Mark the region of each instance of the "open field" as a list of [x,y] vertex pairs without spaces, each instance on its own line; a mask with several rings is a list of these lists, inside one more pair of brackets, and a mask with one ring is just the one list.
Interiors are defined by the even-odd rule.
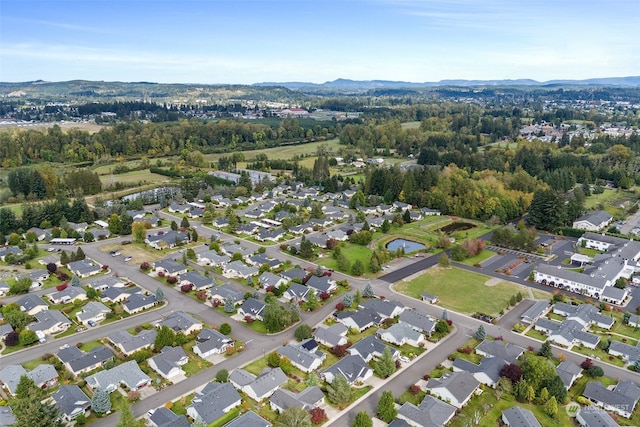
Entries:
[[469,314],[476,312],[480,312],[488,314],[495,314],[508,306],[510,298],[519,292],[526,296],[526,287],[513,283],[502,281],[492,286],[484,285],[490,277],[456,268],[443,268],[436,266],[428,270],[423,274],[410,281],[404,281],[394,284],[395,290],[420,300],[420,295],[425,292],[437,295],[440,301],[439,305],[452,310]]
[[11,130],[15,129],[22,130],[32,130],[45,131],[57,124],[62,130],[77,129],[88,132],[92,134],[97,132],[106,127],[107,126],[86,122],[50,122],[50,123],[22,124],[5,124],[0,128],[3,130]]
[[[293,159],[294,156],[315,156],[319,146],[324,145],[330,150],[336,150],[339,146],[339,142],[337,138],[331,140],[279,147],[260,149],[257,150],[243,151],[242,152],[247,160],[253,159],[259,154],[266,154],[271,159]],[[231,153],[217,153],[215,154],[208,154],[204,156],[205,160],[209,162],[214,162],[223,156],[229,156]]]
[[118,182],[127,183],[138,183],[159,185],[170,180],[170,178],[159,174],[152,173],[147,169],[142,170],[138,170],[120,174],[111,175],[107,173],[99,176],[103,186],[109,186]]

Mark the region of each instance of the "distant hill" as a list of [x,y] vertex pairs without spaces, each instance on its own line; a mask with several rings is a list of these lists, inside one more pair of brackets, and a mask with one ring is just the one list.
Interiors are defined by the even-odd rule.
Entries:
[[420,83],[400,81],[378,80],[366,80],[362,81],[346,79],[338,79],[319,84],[307,82],[267,82],[254,84],[254,86],[282,86],[292,90],[337,89],[365,90],[387,88],[391,89],[404,88],[420,88],[450,86],[463,87],[512,86],[555,86],[559,85],[580,86],[601,86],[634,87],[640,86],[640,76],[632,76],[630,77],[620,77],[598,78],[579,80],[553,80],[542,82],[530,79],[500,80],[443,80],[436,82],[424,82]]

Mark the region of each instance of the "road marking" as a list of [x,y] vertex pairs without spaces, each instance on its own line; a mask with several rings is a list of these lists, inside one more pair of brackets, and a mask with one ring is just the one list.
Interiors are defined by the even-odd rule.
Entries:
[[246,341],[245,345],[250,343],[251,342],[255,340],[251,339],[247,341]]

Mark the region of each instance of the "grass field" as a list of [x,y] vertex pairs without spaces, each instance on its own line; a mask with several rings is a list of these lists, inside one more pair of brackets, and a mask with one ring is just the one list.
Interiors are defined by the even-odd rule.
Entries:
[[[326,146],[328,150],[332,151],[337,149],[339,146],[339,139],[331,139],[331,140],[279,147],[261,149],[257,150],[243,151],[242,152],[247,160],[254,159],[259,154],[266,154],[269,159],[293,159],[294,156],[315,156],[318,148],[322,145]],[[229,153],[217,153],[215,154],[208,154],[204,156],[205,160],[209,162],[214,162],[223,156],[229,156]]]
[[108,173],[100,176],[100,180],[104,186],[109,186],[118,182],[127,183],[161,184],[166,181],[170,181],[168,177],[150,172],[149,169],[133,171],[121,174],[110,175]]
[[470,314],[476,312],[480,312],[493,315],[508,306],[510,298],[519,292],[526,296],[526,287],[519,285],[502,281],[492,286],[484,285],[490,277],[456,268],[445,269],[437,266],[428,270],[420,276],[408,282],[400,282],[395,285],[396,291],[419,299],[421,294],[425,292],[437,295],[443,307],[456,311]]

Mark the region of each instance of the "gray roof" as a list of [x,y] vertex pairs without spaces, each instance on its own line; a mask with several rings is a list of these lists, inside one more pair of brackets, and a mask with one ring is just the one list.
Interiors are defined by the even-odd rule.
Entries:
[[613,217],[608,212],[601,210],[590,212],[582,216],[574,221],[575,222],[581,221],[585,221],[590,223],[596,226],[599,226],[604,223],[611,221]]
[[424,427],[440,427],[446,424],[452,418],[456,411],[455,407],[436,398],[430,395],[426,395],[418,407],[408,402],[404,403],[398,410],[398,414],[410,420],[415,424]]
[[151,380],[139,367],[136,362],[132,360],[117,366],[111,369],[98,372],[86,378],[86,382],[94,389],[97,387],[104,388],[111,386],[117,386],[121,383],[125,383],[129,388],[136,388],[141,382],[150,382]]
[[340,323],[337,323],[328,328],[320,326],[315,329],[314,333],[314,337],[323,342],[328,344],[332,347],[339,344],[345,337],[346,332],[348,330],[346,326]]
[[539,264],[534,268],[537,272],[557,277],[572,282],[580,283],[602,291],[606,285],[606,282],[602,278],[595,275],[593,277],[589,274],[581,273],[564,268],[558,268],[558,266],[543,264]]
[[298,299],[302,299],[306,297],[311,289],[307,287],[307,286],[296,283],[292,283],[286,292],[294,297]]
[[315,289],[319,292],[329,292],[332,286],[330,279],[326,276],[319,277],[314,275],[312,275],[306,283],[306,286]]
[[408,324],[401,321],[395,324],[394,324],[387,329],[379,329],[377,333],[382,337],[382,334],[387,333],[394,337],[395,342],[401,342],[403,338],[406,338],[415,341],[419,340],[422,334],[418,331],[413,328]]
[[569,388],[572,384],[575,377],[581,374],[582,369],[579,365],[572,361],[566,360],[559,364],[556,368],[556,373],[561,379],[566,388]]
[[340,320],[349,318],[361,329],[373,324],[374,325],[378,325],[383,319],[375,311],[368,309],[363,309],[353,312],[347,311],[339,312],[335,313],[335,317]]
[[229,376],[229,380],[234,383],[241,387],[246,386],[250,384],[254,381],[256,377],[252,374],[248,372],[241,368],[237,368],[232,371]]
[[155,294],[145,295],[139,293],[135,293],[128,298],[126,302],[123,303],[123,306],[127,308],[128,311],[133,311],[155,304],[156,300],[155,298]]
[[112,276],[103,277],[97,278],[88,283],[89,286],[95,289],[104,288],[110,288],[116,286],[124,286],[123,282],[117,278]]
[[71,272],[76,272],[81,275],[88,274],[100,270],[101,266],[93,261],[89,259],[85,259],[76,261],[68,263],[68,267]]
[[223,284],[225,285],[215,286],[209,289],[209,293],[212,297],[218,295],[224,300],[228,296],[232,297],[235,303],[236,303],[244,299],[244,293],[231,287],[229,284]]
[[2,382],[10,392],[11,394],[15,394],[16,388],[20,379],[23,375],[27,375],[27,371],[20,365],[9,365],[0,369],[0,382]]
[[491,340],[485,340],[476,347],[476,351],[479,350],[490,357],[498,357],[512,364],[524,351],[524,348],[511,343],[506,343],[499,340],[489,341]]
[[126,353],[132,352],[154,343],[156,337],[157,331],[154,329],[150,330],[143,330],[134,336],[126,331],[117,331],[109,335],[108,338],[117,345],[120,345]]
[[213,286],[215,283],[213,279],[209,277],[204,276],[198,271],[190,271],[180,276],[180,281],[186,281],[190,283],[198,289],[209,286]]
[[230,256],[225,254],[219,254],[215,251],[211,250],[198,255],[199,260],[200,259],[205,258],[216,264],[225,263],[230,261]]
[[322,360],[325,356],[324,352],[318,351],[312,352],[298,345],[288,344],[277,349],[277,353],[281,356],[283,356],[290,360],[295,365],[299,365],[309,370],[317,360]]
[[154,267],[157,268],[159,267],[171,274],[188,269],[184,264],[180,264],[175,261],[171,259],[162,259],[154,263]]
[[526,321],[531,322],[538,318],[539,316],[550,308],[550,303],[545,300],[540,300],[542,301],[537,301],[528,309],[522,314],[521,319]]
[[323,374],[330,373],[334,378],[338,375],[343,375],[351,385],[352,384],[363,378],[371,369],[360,355],[352,355],[348,357],[347,355],[321,373]]
[[640,359],[640,344],[634,346],[615,340],[611,340],[609,347],[609,352],[615,351],[625,356],[630,363],[634,363],[636,360]]
[[272,424],[255,413],[250,411],[249,411],[225,425],[225,427],[271,427]]
[[282,282],[284,279],[280,276],[274,274],[270,272],[266,271],[259,276],[259,279],[260,283],[263,287],[274,286],[279,282]]
[[245,313],[255,316],[259,316],[267,305],[262,301],[258,300],[254,298],[249,298],[241,305],[240,309]]
[[313,386],[305,389],[301,392],[297,394],[285,389],[277,389],[269,399],[270,402],[282,409],[286,409],[292,407],[301,407],[305,409],[309,409],[315,407],[320,401],[324,399],[324,394],[318,386]]
[[619,427],[619,425],[607,412],[600,408],[594,405],[587,407],[581,407],[576,415],[576,416],[580,421],[581,425],[585,427]]
[[272,369],[266,369],[247,387],[252,388],[257,397],[265,396],[265,394],[287,382],[288,378],[279,367]]
[[91,301],[83,307],[82,311],[77,313],[76,316],[80,322],[89,319],[91,319],[100,313],[109,313],[111,310],[106,306],[100,302],[95,301]]
[[29,311],[39,306],[45,306],[43,307],[48,308],[47,304],[42,298],[37,295],[32,294],[28,294],[19,299],[17,302],[19,306],[25,309],[25,311]]
[[349,352],[353,351],[357,351],[365,360],[369,360],[371,358],[383,353],[386,348],[390,348],[389,349],[392,355],[397,352],[397,350],[389,346],[379,339],[377,336],[372,335],[364,338],[360,340],[349,348]]
[[484,373],[493,383],[497,383],[500,378],[501,371],[507,363],[503,359],[495,357],[486,357],[482,359],[478,365],[477,365],[465,359],[460,358],[454,359],[453,365],[455,368],[472,373]]
[[601,295],[601,297],[606,298],[617,300],[623,300],[628,292],[624,289],[621,289],[614,286],[607,286],[603,291]]
[[233,340],[216,330],[205,328],[199,334],[197,338],[195,347],[198,347],[201,353],[205,353],[213,349],[221,349],[230,343],[233,343]]
[[[98,363],[102,363],[110,359],[114,356],[112,352],[105,346],[98,346],[86,353],[82,353],[77,357],[67,361],[72,371],[75,373],[94,365]],[[68,348],[71,349],[72,347]]]
[[306,277],[308,273],[302,269],[300,268],[295,268],[281,273],[282,276],[290,280],[297,278],[302,279]]
[[56,405],[62,414],[71,417],[78,413],[84,413],[91,405],[91,401],[78,385],[61,385],[59,389],[51,396]]
[[177,332],[182,332],[187,330],[194,325],[202,325],[202,323],[186,313],[181,311],[177,311],[172,313],[160,322],[158,326],[167,326]]
[[206,390],[206,394],[199,395],[194,398],[191,405],[197,413],[207,425],[213,423],[224,415],[223,409],[236,403],[240,403],[241,397],[230,383],[208,383],[203,392]]
[[161,353],[151,358],[157,369],[159,371],[165,375],[169,374],[172,369],[179,366],[178,362],[184,358],[189,358],[185,352],[182,347],[174,347],[166,346],[161,349]]
[[626,412],[632,412],[632,411],[640,397],[640,388],[633,382],[623,381],[618,384],[614,390],[610,390],[598,382],[588,382],[582,395],[595,402],[600,402],[604,404],[619,408],[623,408]]
[[149,420],[157,427],[190,427],[191,425],[189,421],[185,415],[178,415],[169,409],[165,407],[159,407],[153,411],[153,413],[149,416]]
[[470,372],[462,371],[457,372],[447,373],[440,378],[430,379],[427,383],[426,388],[428,389],[443,388],[449,391],[459,402],[463,402],[465,400],[477,389],[480,383]]
[[246,276],[250,276],[259,272],[259,268],[254,266],[248,266],[241,261],[237,260],[231,262],[226,265],[225,269],[233,270],[241,275]]
[[65,317],[60,311],[56,310],[45,310],[39,312],[34,315],[36,321],[32,323],[27,326],[30,330],[34,331],[44,331],[49,329],[57,325],[62,324],[66,324],[70,325],[70,320]]
[[0,406],[0,427],[11,426],[16,422],[16,419],[10,406]]
[[532,412],[527,409],[518,406],[514,406],[502,412],[503,417],[507,422],[508,427],[541,427],[541,425],[535,417]]
[[370,309],[374,311],[383,317],[387,318],[391,316],[395,310],[399,308],[403,310],[405,306],[399,302],[391,300],[385,300],[374,298],[368,298],[370,299],[363,300],[360,304],[360,306],[366,309]]
[[424,312],[417,309],[411,310],[405,310],[399,315],[399,320],[413,327],[414,329],[428,333],[434,332],[436,321]]

